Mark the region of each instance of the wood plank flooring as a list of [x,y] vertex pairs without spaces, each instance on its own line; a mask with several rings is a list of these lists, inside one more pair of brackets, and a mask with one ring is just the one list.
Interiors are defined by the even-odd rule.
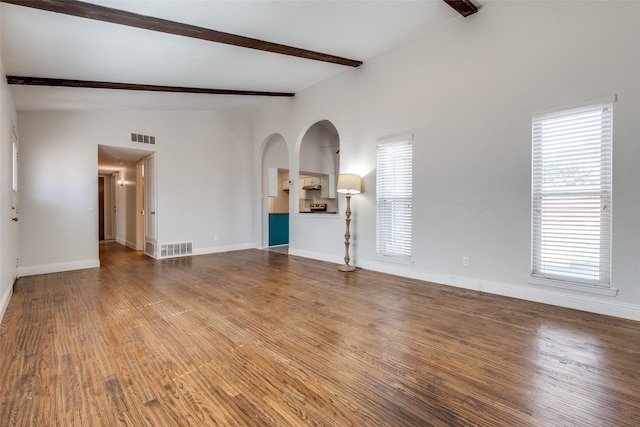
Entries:
[[349,274],[338,272],[336,265],[267,251],[253,250],[156,261],[114,243],[101,244],[102,268],[20,278],[0,329],[0,425],[79,426],[307,426],[465,426],[640,426],[640,323],[359,270]]

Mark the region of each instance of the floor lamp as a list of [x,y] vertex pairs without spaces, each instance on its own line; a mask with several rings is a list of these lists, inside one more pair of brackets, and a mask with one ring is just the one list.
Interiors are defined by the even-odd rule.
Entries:
[[350,199],[352,195],[361,193],[361,176],[354,174],[340,174],[338,178],[337,191],[341,193],[345,193],[347,206],[346,209],[346,222],[345,245],[345,256],[344,258],[345,264],[338,267],[339,271],[348,272],[355,271],[356,267],[349,264],[350,260],[349,254],[350,236],[350,218],[351,214],[350,205]]

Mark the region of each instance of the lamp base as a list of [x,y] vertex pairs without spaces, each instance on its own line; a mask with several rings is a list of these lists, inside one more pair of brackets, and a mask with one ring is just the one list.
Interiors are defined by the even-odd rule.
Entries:
[[338,267],[338,270],[344,272],[352,272],[356,270],[356,267],[348,264],[345,264]]

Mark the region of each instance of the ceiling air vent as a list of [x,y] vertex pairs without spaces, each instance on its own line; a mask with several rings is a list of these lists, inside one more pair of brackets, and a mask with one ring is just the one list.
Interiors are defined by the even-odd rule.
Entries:
[[155,145],[156,141],[156,137],[154,136],[139,134],[135,133],[131,133],[131,141],[141,143]]

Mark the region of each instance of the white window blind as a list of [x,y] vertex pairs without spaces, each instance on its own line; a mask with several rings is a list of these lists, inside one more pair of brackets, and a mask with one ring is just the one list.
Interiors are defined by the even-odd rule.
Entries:
[[410,260],[412,255],[412,141],[401,141],[403,142],[382,143],[377,146],[377,171],[376,194],[377,215],[376,226],[377,255],[406,260]]
[[560,280],[595,286],[610,287],[612,162],[612,103],[608,102],[533,117],[532,190],[532,276]]

